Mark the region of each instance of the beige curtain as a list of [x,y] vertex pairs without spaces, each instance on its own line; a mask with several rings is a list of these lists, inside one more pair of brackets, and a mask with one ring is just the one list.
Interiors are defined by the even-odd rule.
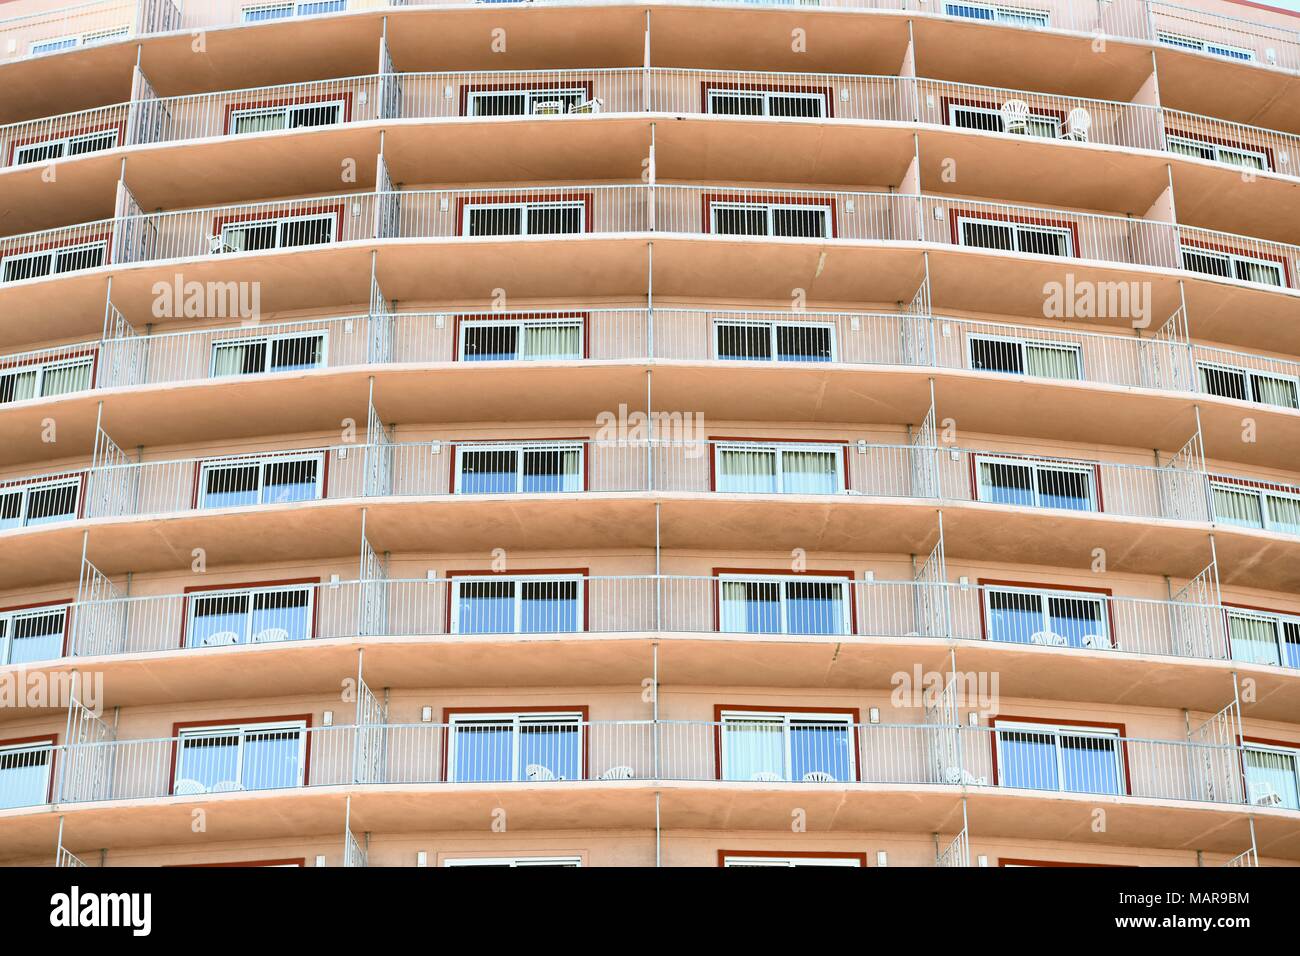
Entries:
[[55,396],[90,388],[92,363],[88,360],[79,363],[48,368],[44,372],[42,387],[42,394],[46,396]]
[[1259,402],[1291,408],[1298,408],[1298,400],[1296,384],[1290,380],[1262,375],[1255,375],[1254,382],[1256,396]]
[[1252,492],[1218,487],[1213,487],[1213,501],[1216,520],[1248,527],[1262,528],[1263,518],[1259,496]]
[[1300,534],[1300,500],[1280,495],[1266,494],[1269,519],[1269,527],[1289,533]]
[[557,359],[575,359],[581,357],[581,324],[567,323],[563,324],[524,325],[521,358],[534,360]]
[[1276,630],[1276,622],[1266,619],[1229,612],[1228,619],[1233,659],[1252,663],[1279,664],[1279,647]]
[[1026,369],[1029,375],[1058,379],[1078,380],[1080,376],[1078,353],[1076,349],[1068,347],[1059,347],[1035,344],[1025,345]]
[[236,134],[255,133],[285,129],[287,120],[284,110],[277,109],[273,111],[254,113],[236,117],[232,132]]
[[718,490],[726,492],[759,493],[776,491],[776,451],[770,450],[724,449],[719,452]]

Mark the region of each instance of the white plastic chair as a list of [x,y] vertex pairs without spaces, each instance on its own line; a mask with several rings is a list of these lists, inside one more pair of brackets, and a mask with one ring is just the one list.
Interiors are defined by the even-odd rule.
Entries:
[[224,237],[221,234],[208,236],[209,254],[220,254],[235,251],[233,247],[224,241]]
[[1080,142],[1088,142],[1091,123],[1091,117],[1087,110],[1081,107],[1076,107],[1067,114],[1066,130],[1062,138]]
[[1040,631],[1032,634],[1030,638],[1030,643],[1043,646],[1065,646],[1066,640],[1063,636],[1047,631]]
[[539,101],[534,103],[533,112],[534,115],[560,115],[564,113],[564,103],[560,100],[553,100],[551,101]]
[[239,643],[240,639],[238,634],[232,631],[221,631],[206,636],[201,642],[201,646],[208,647],[214,647],[231,646]]
[[556,779],[554,773],[548,768],[544,766],[536,764],[530,764],[526,766],[525,775],[527,780],[532,781],[552,781]]
[[832,774],[822,771],[809,771],[803,775],[803,782],[813,782],[826,783],[835,782],[836,778]]
[[240,791],[244,789],[239,783],[232,781],[222,781],[213,785],[208,791],[212,793],[220,793]]
[[986,785],[987,777],[977,777],[962,767],[950,766],[944,770],[944,779],[946,783],[953,785],[959,784],[981,786]]
[[1095,649],[1110,649],[1112,646],[1109,640],[1104,635],[1090,634],[1082,637],[1082,646],[1086,648]]
[[271,627],[259,631],[252,637],[252,643],[269,643],[287,641],[289,638],[289,634],[286,628]]
[[1024,134],[1028,131],[1029,106],[1025,101],[1017,99],[1006,100],[1000,109],[1004,132]]
[[759,771],[752,776],[752,780],[756,782],[774,782],[782,780],[780,775],[774,772],[768,771]]
[[1274,790],[1270,783],[1263,781],[1249,783],[1250,801],[1252,805],[1265,807],[1280,806],[1284,803],[1281,796]]
[[572,105],[568,111],[571,114],[597,114],[603,112],[603,102],[600,98],[592,97],[583,102]]
[[601,774],[599,779],[604,780],[623,780],[632,779],[634,775],[633,767],[620,765],[608,769]]
[[177,780],[173,788],[174,795],[190,795],[201,794],[207,792],[207,788],[197,781],[189,778]]

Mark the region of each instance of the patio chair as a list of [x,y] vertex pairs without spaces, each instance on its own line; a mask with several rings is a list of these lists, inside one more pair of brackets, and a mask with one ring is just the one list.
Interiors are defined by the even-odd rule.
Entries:
[[208,635],[201,640],[200,645],[204,647],[216,647],[231,646],[240,643],[240,637],[236,632],[230,631],[220,631]]
[[604,780],[623,780],[632,779],[634,775],[633,767],[620,765],[608,769],[601,774],[599,779]]
[[533,110],[533,115],[561,115],[565,112],[563,100],[551,100],[549,101],[539,101],[534,103]]
[[273,627],[260,630],[252,637],[252,643],[268,643],[281,642],[289,640],[289,633],[286,628]]
[[751,779],[756,782],[776,782],[782,779],[780,775],[774,772],[768,771],[759,771],[754,774]]
[[582,102],[570,106],[568,112],[571,114],[597,114],[603,112],[603,102],[600,98],[592,97]]
[[192,779],[186,778],[176,781],[173,790],[174,795],[192,795],[201,794],[207,792],[207,788],[199,782]]
[[1081,642],[1083,647],[1091,649],[1112,649],[1112,644],[1105,636],[1096,634],[1084,635]]
[[552,781],[556,779],[554,773],[548,768],[544,766],[536,764],[530,764],[526,766],[525,775],[527,780],[532,781]]
[[1249,791],[1250,801],[1252,805],[1265,807],[1282,806],[1283,802],[1281,795],[1274,790],[1271,784],[1265,781],[1257,781],[1249,784]]
[[213,785],[208,792],[213,793],[220,793],[240,791],[244,789],[238,782],[232,781],[222,781]]
[[1030,638],[1030,643],[1035,645],[1046,646],[1065,646],[1067,642],[1063,636],[1047,631],[1040,631],[1032,634]]
[[803,775],[803,782],[810,782],[829,783],[837,781],[832,774],[822,771],[809,771]]
[[227,243],[222,235],[213,235],[208,237],[209,254],[221,254],[235,251],[234,247]]
[[1088,142],[1091,123],[1091,117],[1087,110],[1081,107],[1076,107],[1070,111],[1067,117],[1066,128],[1062,138],[1079,142]]
[[1002,119],[1003,131],[1009,133],[1025,134],[1028,130],[1029,106],[1024,100],[1012,99],[1005,102],[1000,109]]

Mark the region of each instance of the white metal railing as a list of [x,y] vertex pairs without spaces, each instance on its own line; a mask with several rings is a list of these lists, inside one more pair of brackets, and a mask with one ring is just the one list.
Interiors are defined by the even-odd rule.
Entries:
[[[474,715],[440,724],[379,724],[306,728],[300,723],[219,726],[169,737],[41,747],[25,767],[0,769],[0,807],[17,807],[179,797],[191,800],[210,794],[380,784],[581,784],[587,781],[784,782],[815,787],[852,787],[860,783],[924,787],[1005,788],[1034,793],[1078,793],[1243,806],[1248,802],[1242,747],[1123,737],[1093,728],[878,724],[833,720],[774,726],[759,719],[586,721],[580,715],[505,715],[500,719]],[[1069,747],[1071,760],[1054,759],[1061,747]],[[786,738],[787,747],[768,745]]]

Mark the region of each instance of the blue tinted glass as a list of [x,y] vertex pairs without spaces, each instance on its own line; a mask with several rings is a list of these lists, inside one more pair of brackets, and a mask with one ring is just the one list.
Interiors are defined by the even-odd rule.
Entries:
[[255,594],[250,631],[250,638],[256,642],[307,639],[310,635],[309,594],[305,589],[283,592],[268,592]]
[[502,493],[515,493],[517,489],[517,452],[512,450],[483,450],[479,451],[465,451],[462,455],[459,491],[469,494]]
[[520,778],[526,778],[530,767],[534,768],[532,780],[560,779],[571,780],[581,779],[580,731],[575,723],[524,723],[520,729]]
[[1038,474],[1040,505],[1046,508],[1070,510],[1091,510],[1089,492],[1090,482],[1087,474],[1080,472],[1041,469]]
[[252,9],[243,11],[243,18],[245,22],[257,22],[293,16],[293,6],[291,2],[278,6]]
[[985,20],[994,20],[994,10],[958,3],[946,3],[945,12],[949,15]]
[[802,781],[807,774],[828,774],[838,781],[848,781],[852,779],[850,743],[850,729],[847,724],[840,722],[792,722],[790,728],[790,742],[793,780]]
[[1039,596],[1012,592],[990,592],[989,597],[989,639],[1003,642],[1028,643],[1032,634],[1041,630],[1043,621]]
[[459,586],[458,612],[458,632],[463,633],[514,633],[514,582],[508,581],[464,582]]
[[312,500],[317,497],[316,473],[318,464],[314,461],[288,461],[268,463],[265,467],[265,485],[263,493],[263,501],[267,503]]
[[259,466],[254,465],[246,466],[220,467],[208,469],[205,473],[204,492],[202,507],[207,508],[231,507],[255,504],[258,502],[259,489],[258,484]]
[[778,587],[776,583],[745,583],[745,631],[752,633],[779,633],[782,629]]
[[839,584],[823,582],[796,582],[786,582],[788,632],[794,634],[837,634],[845,632],[845,615],[843,589]]
[[[22,664],[30,662],[55,659],[62,656],[65,626],[65,616],[61,611],[53,614],[44,614],[13,618],[8,623],[0,622],[0,663]],[[9,660],[3,660],[5,631],[12,631]]]
[[1002,786],[1035,789],[1059,789],[1055,740],[1053,735],[1028,731],[1004,731],[999,731],[1001,765],[1000,782]]
[[460,724],[455,727],[453,779],[457,781],[506,781],[514,779],[512,764],[513,728],[510,723],[487,722],[479,724]]
[[1285,666],[1300,668],[1300,624],[1285,622],[1283,626],[1283,650]]
[[984,500],[998,503],[1030,506],[1034,504],[1034,495],[1031,470],[1023,466],[989,462],[985,462],[980,464],[982,490],[985,496]]
[[192,647],[226,645],[246,641],[248,596],[244,595],[193,597],[192,627],[186,643]]
[[579,630],[578,581],[561,581],[557,582],[521,582],[521,631],[525,633],[566,632]]
[[301,730],[281,730],[249,731],[245,738],[241,784],[246,789],[267,789],[297,786],[301,735]]
[[193,788],[191,784],[197,784],[204,790],[209,790],[220,783],[228,784],[230,789],[238,789],[239,736],[236,732],[210,735],[200,735],[189,737],[181,742],[179,764],[176,774],[176,787],[181,792]]
[[1053,633],[1063,636],[1069,646],[1080,647],[1085,646],[1084,638],[1093,638],[1089,645],[1105,646],[1108,642],[1102,618],[1104,608],[1100,602],[1093,600],[1058,597],[1048,598],[1050,629]]
[[299,15],[307,15],[346,11],[347,0],[312,0],[312,2],[304,2],[299,4],[298,9]]
[[18,748],[0,751],[0,809],[30,806],[46,802],[48,795],[48,771],[51,752],[49,748]]
[[1062,770],[1064,775],[1063,789],[1075,792],[1118,794],[1121,790],[1116,753],[1117,741],[1092,737],[1063,736],[1060,741]]

